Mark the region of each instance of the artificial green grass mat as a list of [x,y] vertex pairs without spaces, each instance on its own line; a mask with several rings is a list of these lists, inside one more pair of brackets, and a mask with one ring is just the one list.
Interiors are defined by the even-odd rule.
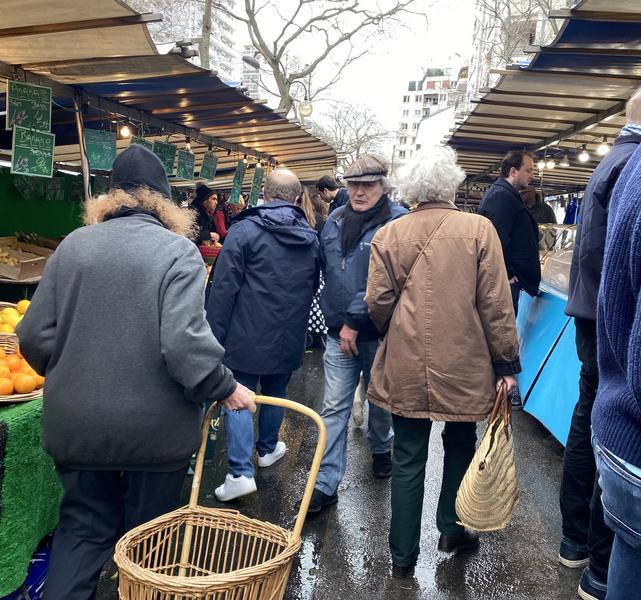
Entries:
[[52,460],[43,449],[41,429],[42,398],[28,402],[0,408],[0,421],[6,424],[6,434],[4,458],[4,470],[0,491],[0,597],[7,595],[19,587],[25,579],[31,556],[43,537],[55,528],[58,518],[58,509],[62,493],[62,488]]

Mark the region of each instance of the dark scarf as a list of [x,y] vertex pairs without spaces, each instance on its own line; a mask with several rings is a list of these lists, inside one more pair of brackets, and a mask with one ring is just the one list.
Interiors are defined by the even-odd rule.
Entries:
[[345,204],[344,212],[343,225],[341,235],[341,245],[342,253],[344,257],[355,247],[360,239],[366,231],[383,223],[390,217],[391,212],[389,207],[388,198],[385,193],[373,207],[363,212],[357,212],[352,209],[350,201]]

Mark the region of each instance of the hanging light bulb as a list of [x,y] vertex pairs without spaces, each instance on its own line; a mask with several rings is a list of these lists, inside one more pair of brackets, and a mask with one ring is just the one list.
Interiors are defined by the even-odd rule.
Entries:
[[554,169],[556,165],[555,161],[551,159],[549,159],[546,163],[546,165],[545,165],[547,169]]
[[590,160],[590,156],[588,152],[587,153],[586,145],[584,145],[583,144],[581,153],[578,156],[578,160],[583,163],[584,163]]
[[596,151],[599,156],[603,156],[609,152],[610,148],[609,144],[608,146],[607,136],[604,136],[601,144],[598,146]]
[[562,159],[559,164],[560,167],[564,167],[565,168],[570,166],[570,164],[568,159],[568,155],[569,154],[565,153]]
[[128,125],[123,125],[120,129],[120,134],[121,138],[129,138],[131,134],[131,131]]
[[184,149],[190,152],[191,152],[192,148],[191,147],[190,139],[191,138],[187,137]]
[[545,168],[546,164],[546,162],[542,159],[538,161],[537,166],[537,167],[539,170],[543,170]]

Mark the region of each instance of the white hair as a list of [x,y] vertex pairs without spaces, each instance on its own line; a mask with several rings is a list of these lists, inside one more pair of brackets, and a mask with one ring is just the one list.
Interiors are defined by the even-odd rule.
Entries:
[[465,180],[465,173],[457,164],[457,155],[452,148],[445,146],[437,146],[420,152],[401,175],[399,183],[399,189],[402,199],[409,204],[433,202],[448,202],[453,203],[458,186]]

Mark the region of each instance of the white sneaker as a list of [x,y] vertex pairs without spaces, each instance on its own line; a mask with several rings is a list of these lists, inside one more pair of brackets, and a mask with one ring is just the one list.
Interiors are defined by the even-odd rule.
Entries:
[[230,473],[228,473],[223,484],[215,489],[215,494],[218,500],[222,502],[226,502],[234,499],[240,497],[256,492],[257,488],[254,477],[241,476],[235,477]]
[[258,456],[258,467],[268,467],[272,465],[282,458],[285,454],[287,450],[286,444],[282,441],[279,440],[276,445],[274,451],[263,456]]
[[355,392],[352,409],[352,416],[355,427],[362,427],[364,422],[364,413],[363,409],[366,398],[366,391],[362,376]]

